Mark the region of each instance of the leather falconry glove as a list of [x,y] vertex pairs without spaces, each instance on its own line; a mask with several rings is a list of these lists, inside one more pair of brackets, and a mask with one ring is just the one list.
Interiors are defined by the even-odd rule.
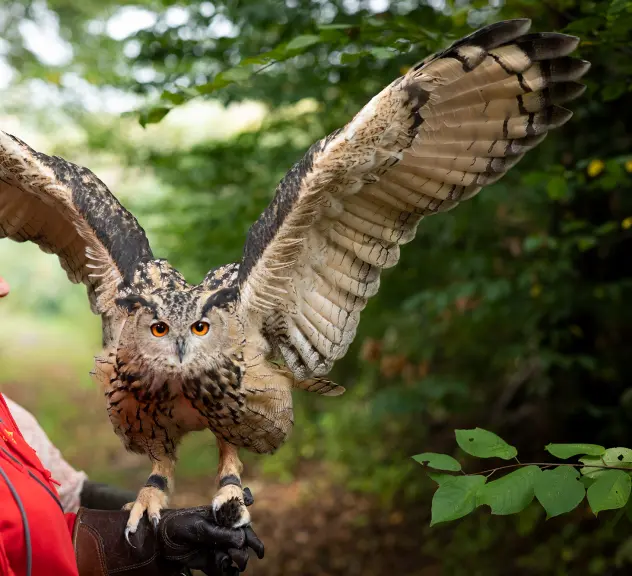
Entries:
[[155,531],[147,518],[143,517],[136,532],[130,536],[132,546],[125,540],[124,531],[130,512],[79,509],[74,529],[73,542],[80,576],[174,576],[184,573],[189,569],[199,569],[209,576],[236,576],[247,567],[248,548],[252,548],[259,558],[263,558],[264,546],[251,528],[241,529],[229,529],[216,525],[210,506],[164,511]]
[[112,485],[86,480],[83,485],[80,495],[80,506],[87,508],[99,510],[119,510],[126,504],[135,500],[137,494],[135,492],[117,487]]

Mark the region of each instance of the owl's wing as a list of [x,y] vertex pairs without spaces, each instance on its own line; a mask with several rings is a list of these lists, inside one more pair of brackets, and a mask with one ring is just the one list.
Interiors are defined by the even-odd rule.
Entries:
[[126,211],[102,182],[90,171],[57,157],[50,157],[35,151],[17,138],[0,131],[0,239],[7,238],[20,242],[31,241],[37,244],[43,251],[57,255],[70,280],[75,283],[83,282],[87,287],[93,312],[103,314],[112,308],[119,285],[132,283],[135,272],[140,262],[152,259],[152,252],[144,232],[134,217]]
[[362,308],[378,290],[381,270],[396,265],[401,245],[412,240],[419,222],[424,216],[446,211],[475,195],[485,185],[496,181],[528,151],[544,139],[548,131],[565,123],[572,113],[557,105],[579,96],[585,87],[574,82],[590,68],[587,62],[566,57],[578,44],[577,38],[555,33],[526,34],[531,21],[523,19],[496,23],[480,30],[417,65],[374,97],[348,125],[315,144],[280,182],[273,200],[249,232],[238,277],[242,315],[263,333],[275,353],[279,352],[298,379],[323,375],[345,354],[355,334]]

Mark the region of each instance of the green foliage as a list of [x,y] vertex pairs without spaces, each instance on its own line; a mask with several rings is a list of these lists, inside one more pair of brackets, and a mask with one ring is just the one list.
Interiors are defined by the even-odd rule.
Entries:
[[[548,444],[544,449],[561,460],[581,455],[578,463],[557,465],[552,463],[523,464],[519,462],[472,474],[463,473],[461,464],[450,456],[436,453],[424,453],[412,457],[418,462],[437,469],[460,472],[464,475],[429,473],[430,477],[439,484],[432,501],[432,517],[430,525],[462,518],[480,506],[489,505],[492,515],[505,515],[518,514],[527,508],[535,497],[545,510],[547,519],[571,512],[588,496],[588,504],[596,516],[600,511],[623,508],[628,503],[632,485],[632,450],[621,448],[608,449],[592,444]],[[472,430],[455,430],[457,444],[467,453],[478,458],[500,458],[506,460],[517,457],[517,450],[495,434],[480,428]],[[500,470],[515,469],[492,482],[486,482],[490,476]],[[582,468],[580,464],[594,464]]]
[[579,480],[580,473],[573,467],[560,467],[550,470],[544,470],[537,480],[534,486],[535,495],[540,503],[544,508],[547,514],[547,519],[572,511],[581,503],[585,496],[586,490],[584,486]]
[[444,454],[428,453],[424,453],[412,457],[413,459],[422,464],[426,464],[431,468],[447,471],[460,471],[461,467],[460,463],[452,457]]
[[631,490],[631,481],[629,473],[619,470],[607,470],[588,488],[587,493],[588,502],[595,515],[604,510],[618,509],[624,507],[628,501]]
[[590,478],[595,479],[604,473],[603,466],[612,467],[632,468],[632,450],[620,447],[606,450],[602,455],[597,457],[593,456],[585,456],[578,460],[587,466],[581,467],[581,473]]
[[606,450],[604,447],[591,444],[548,444],[545,448],[549,453],[558,458],[563,459],[567,459],[574,456],[580,455],[597,456],[601,456]]
[[439,483],[439,487],[433,496],[432,505],[432,513],[431,526],[444,522],[459,519],[473,511],[476,507],[477,495],[480,487],[484,485],[486,480],[485,476],[455,476],[437,475],[433,478]]
[[470,455],[482,458],[489,458],[496,457],[508,460],[514,458],[517,454],[517,450],[508,444],[494,433],[478,428],[471,430],[456,430],[455,433],[457,442],[461,449]]
[[532,501],[534,497],[534,486],[541,472],[539,466],[527,466],[518,469],[498,479],[484,485],[477,493],[477,506],[488,505],[491,509],[491,513],[495,515],[502,515],[515,514],[525,509]]

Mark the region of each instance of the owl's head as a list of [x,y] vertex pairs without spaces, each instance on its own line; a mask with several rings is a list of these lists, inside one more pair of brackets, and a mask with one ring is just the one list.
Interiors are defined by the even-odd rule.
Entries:
[[211,294],[198,286],[185,290],[162,290],[145,296],[133,295],[118,301],[119,305],[127,311],[128,315],[119,339],[119,347],[130,360],[140,361],[144,366],[165,374],[194,375],[202,367],[213,361],[213,357],[229,346],[236,332],[234,317],[230,304],[234,301],[234,293],[228,293],[224,290]]

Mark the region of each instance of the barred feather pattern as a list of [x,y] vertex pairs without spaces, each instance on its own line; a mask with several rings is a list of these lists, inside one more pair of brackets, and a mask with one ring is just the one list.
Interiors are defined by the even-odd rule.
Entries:
[[349,124],[312,146],[279,185],[272,203],[250,230],[239,272],[240,313],[252,331],[261,331],[299,380],[325,375],[346,352],[355,335],[362,309],[379,288],[381,270],[397,264],[401,246],[414,238],[418,224],[426,216],[449,210],[500,178],[551,131],[569,120],[571,112],[559,106],[581,95],[585,87],[577,82],[589,69],[589,63],[567,56],[577,48],[578,38],[556,33],[528,33],[530,20],[520,19],[496,23],[476,32],[418,64],[372,99]]
[[56,157],[51,157],[35,151],[13,136],[0,131],[0,239],[7,238],[20,242],[33,241],[45,252],[56,254],[72,283],[83,282],[87,287],[93,313],[108,315],[115,312],[114,301],[122,284],[131,284],[139,264],[150,259],[152,254],[144,232],[134,217],[124,209],[103,183],[91,171]]

